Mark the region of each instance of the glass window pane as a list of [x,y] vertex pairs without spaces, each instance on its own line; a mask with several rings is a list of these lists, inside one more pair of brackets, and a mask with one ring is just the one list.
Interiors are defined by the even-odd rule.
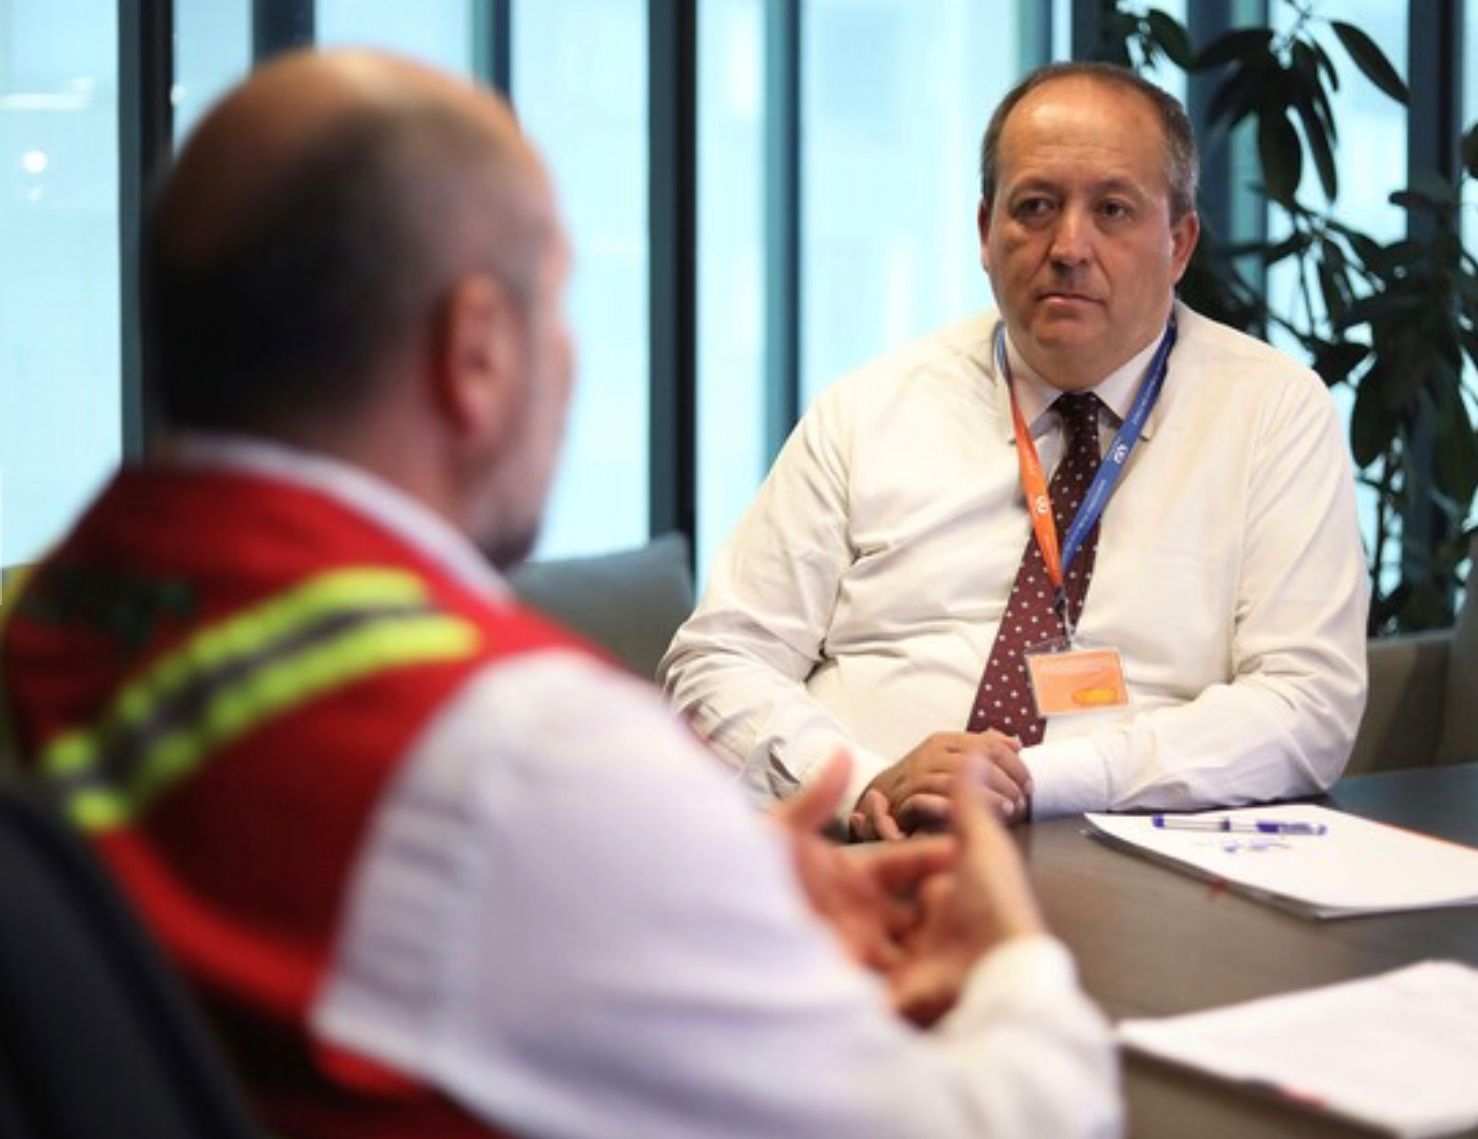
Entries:
[[764,11],[762,0],[703,0],[699,23],[699,172],[698,343],[699,347],[697,561],[700,574],[750,501],[766,469],[764,261],[765,254]]
[[474,10],[477,0],[435,0],[429,3],[410,4],[402,0],[316,0],[315,39],[321,45],[374,45],[413,57],[454,73],[471,76],[474,72]]
[[172,93],[175,141],[182,142],[202,115],[226,89],[245,75],[252,66],[252,17],[250,0],[174,0],[174,63],[175,77]]
[[989,305],[990,293],[980,262],[976,222],[979,141],[990,112],[1020,72],[1017,7],[981,0],[940,0],[924,5],[891,0],[812,0],[806,5],[803,62],[803,323],[803,392],[808,399],[826,384],[873,355]]
[[[1336,216],[1345,224],[1383,243],[1397,239],[1405,232],[1405,212],[1388,202],[1389,195],[1406,184],[1407,150],[1407,111],[1366,80],[1325,22],[1312,24],[1322,46],[1334,61],[1341,78],[1339,90],[1330,97],[1341,144],[1335,149],[1338,189]],[[1361,27],[1382,49],[1403,80],[1407,73],[1408,18],[1405,5],[1393,5],[1380,0],[1351,0],[1341,7],[1340,18]],[[1267,274],[1268,301],[1275,312],[1298,312],[1301,304],[1295,258],[1274,266]],[[1372,488],[1357,484],[1357,499],[1367,550],[1374,550],[1378,499]],[[1317,208],[1327,204],[1311,165],[1307,163],[1299,200]],[[1270,241],[1282,240],[1291,231],[1281,210],[1270,207],[1268,233]],[[1354,406],[1354,389],[1341,383],[1331,391],[1346,422]],[[1278,5],[1273,11],[1275,31],[1286,32],[1299,17],[1291,6]],[[1302,359],[1305,355],[1297,342],[1277,329],[1270,338],[1283,349]],[[1310,299],[1317,318],[1322,319],[1324,307],[1317,288]]]
[[117,5],[111,0],[0,0],[0,295],[0,468],[3,472],[4,546],[0,556],[7,564],[32,560],[42,553],[119,460],[121,452],[118,224]]
[[580,363],[564,456],[538,552],[540,556],[561,556],[642,544],[648,537],[649,339],[647,191],[647,9],[643,0],[541,0],[517,5],[514,10],[512,68],[514,95],[521,119],[552,167],[573,244],[576,265],[568,299]]

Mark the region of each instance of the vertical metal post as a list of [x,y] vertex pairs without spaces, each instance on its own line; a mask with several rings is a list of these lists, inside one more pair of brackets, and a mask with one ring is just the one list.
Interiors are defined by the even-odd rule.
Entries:
[[651,353],[650,408],[649,519],[652,535],[674,530],[684,533],[693,549],[696,537],[696,345],[697,299],[695,250],[697,214],[697,0],[648,0],[649,107],[649,308]]
[[478,79],[490,85],[508,99],[512,101],[512,27],[511,16],[512,0],[475,0],[472,12],[472,38],[474,58],[474,71]]
[[252,0],[252,50],[254,62],[259,63],[284,50],[311,45],[315,39],[315,0]]
[[765,34],[764,199],[765,257],[765,420],[766,462],[774,458],[799,416],[801,401],[800,305],[802,273],[800,230],[802,181],[800,152],[802,5],[798,0],[766,0],[764,7]]
[[[1408,21],[1408,183],[1415,172],[1424,168],[1455,180],[1461,167],[1463,79],[1464,0],[1410,0]],[[1429,552],[1450,535],[1450,522],[1429,498],[1435,459],[1435,426],[1430,408],[1413,425],[1406,468],[1412,484],[1402,522],[1402,577],[1417,583],[1430,574]],[[1408,214],[1410,236],[1420,238],[1432,236],[1432,219]]]
[[118,87],[121,393],[123,454],[133,460],[145,453],[154,419],[147,380],[150,366],[142,323],[139,253],[141,228],[149,190],[170,154],[173,129],[171,90],[173,79],[173,0],[118,0]]

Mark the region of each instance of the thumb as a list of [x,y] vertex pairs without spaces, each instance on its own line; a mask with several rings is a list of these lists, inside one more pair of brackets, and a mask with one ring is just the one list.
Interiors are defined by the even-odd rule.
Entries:
[[809,832],[820,828],[836,815],[848,786],[851,770],[850,755],[844,750],[838,750],[830,758],[817,776],[806,784],[794,795],[776,807],[773,813],[775,819],[785,825],[799,831]]
[[1000,830],[1000,824],[985,806],[981,792],[986,783],[986,760],[978,754],[971,752],[957,768],[952,789],[952,806],[951,815],[953,828],[963,846],[971,846],[990,841]]

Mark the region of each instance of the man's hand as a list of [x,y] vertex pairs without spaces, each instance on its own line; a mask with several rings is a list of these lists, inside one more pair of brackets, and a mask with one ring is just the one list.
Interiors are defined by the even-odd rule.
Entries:
[[817,830],[833,817],[846,790],[851,762],[844,753],[836,754],[813,782],[776,808],[771,816],[782,827],[793,851],[798,878],[814,911],[839,939],[847,952],[860,964],[883,973],[904,963],[903,941],[919,920],[917,894],[919,883],[954,864],[955,842],[945,837],[920,840],[886,848],[848,849],[822,839]]
[[1005,820],[1025,819],[1032,788],[1029,773],[1019,754],[1021,742],[993,730],[981,733],[936,733],[928,737],[902,759],[876,776],[862,795],[850,819],[851,837],[861,840],[898,840],[919,829],[940,829],[948,823],[951,785],[961,765],[972,755],[984,761],[981,790],[989,807]]
[[951,825],[960,845],[954,868],[930,878],[920,889],[918,923],[903,937],[904,957],[890,970],[889,983],[894,1003],[900,1013],[921,1026],[933,1023],[954,1005],[972,967],[983,956],[1007,939],[1043,932],[1043,923],[1015,845],[984,802],[979,785],[986,769],[979,760],[963,763],[952,787]]

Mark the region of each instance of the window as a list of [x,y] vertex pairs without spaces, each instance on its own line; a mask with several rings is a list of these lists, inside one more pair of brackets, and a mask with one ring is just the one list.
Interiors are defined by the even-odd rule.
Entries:
[[580,364],[563,459],[539,549],[540,557],[595,552],[645,543],[648,533],[649,339],[647,197],[647,10],[643,0],[544,0],[516,5],[513,15],[513,93],[522,121],[552,167],[576,256],[569,300]]
[[118,463],[121,452],[116,5],[110,0],[0,0],[0,461],[3,470],[5,562],[11,564],[36,559]]

